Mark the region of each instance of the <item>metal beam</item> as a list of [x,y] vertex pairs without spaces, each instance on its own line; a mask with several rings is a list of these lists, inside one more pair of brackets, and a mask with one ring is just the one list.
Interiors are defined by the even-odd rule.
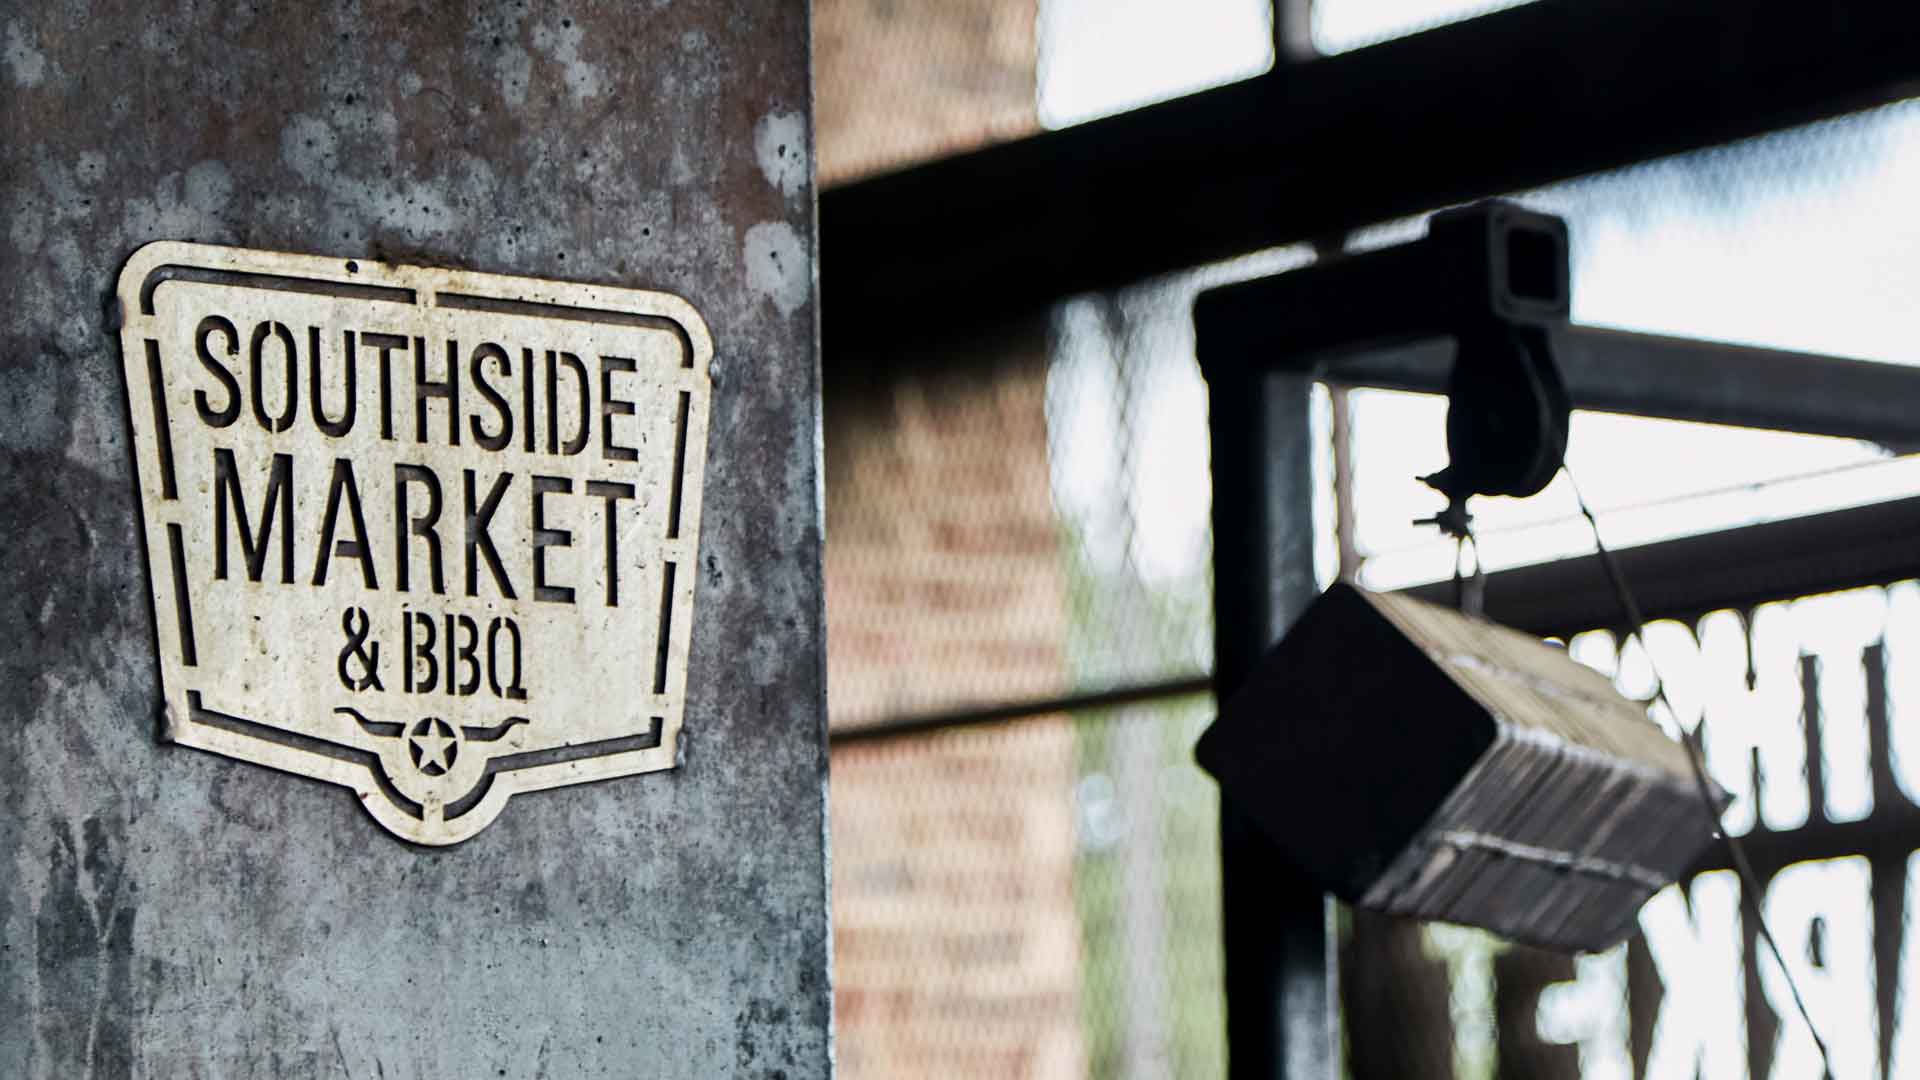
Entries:
[[[1552,328],[1553,354],[1576,408],[1607,412],[1867,440],[1903,450],[1920,446],[1920,367],[1568,325]],[[1454,351],[1451,341],[1434,340],[1410,346],[1325,358],[1315,368],[1323,378],[1346,385],[1444,394]]]
[[[1647,619],[1691,619],[1715,610],[1746,608],[1766,601],[1920,578],[1920,498],[1911,498],[1748,526],[1617,550],[1615,556]],[[1541,636],[1562,636],[1625,621],[1597,558],[1584,556],[1489,573],[1486,578],[1485,615],[1495,621]],[[1408,590],[1414,595],[1437,603],[1452,604],[1452,583],[1440,582]]]
[[[1223,346],[1203,336],[1200,346],[1209,384],[1216,588],[1214,593],[1217,680],[1220,696],[1228,696],[1252,673],[1267,645],[1288,628],[1317,593],[1313,572],[1312,483],[1308,380],[1205,363],[1210,350]],[[1338,1075],[1335,950],[1329,945],[1329,904],[1318,888],[1292,869],[1268,838],[1230,802],[1221,804],[1222,913],[1229,1079],[1234,1080],[1331,1080]]]
[[[1761,882],[1767,882],[1784,867],[1800,862],[1857,855],[1902,867],[1920,840],[1920,812],[1902,800],[1887,804],[1876,804],[1871,815],[1858,821],[1834,822],[1816,818],[1799,828],[1776,832],[1760,827],[1740,838]],[[1726,844],[1716,844],[1686,872],[1687,879],[1702,873],[1733,868]]]
[[1492,200],[1432,215],[1427,236],[1406,243],[1208,290],[1195,301],[1195,327],[1205,343],[1201,361],[1360,386],[1445,393],[1456,361],[1455,339],[1473,338],[1472,328],[1489,320],[1544,332],[1559,377],[1577,408],[1869,440],[1897,448],[1920,447],[1920,367],[1580,326],[1566,322],[1571,296],[1565,224],[1558,218]]
[[1770,131],[1920,94],[1920,5],[1901,3],[1808,3],[1798,0],[1538,0],[1529,4],[1338,56],[1285,65],[1260,78],[831,190],[821,197],[824,336],[832,364],[949,332],[954,318],[981,324],[1082,291],[1107,288],[1277,245],[1319,237],[1477,197],[1508,192]]
[[[1920,497],[1757,524],[1622,549],[1615,552],[1648,618],[1690,620],[1715,610],[1740,609],[1773,600],[1920,578]],[[1577,557],[1489,573],[1485,612],[1494,619],[1541,636],[1564,636],[1618,620],[1617,602],[1595,558]],[[1197,672],[1182,677],[1065,698],[1014,703],[922,717],[905,717],[833,732],[833,745],[926,735],[944,730],[1015,721],[1039,715],[1166,700],[1212,691],[1212,676]],[[1451,581],[1409,588],[1411,594],[1441,604],[1453,603]]]
[[1319,58],[1312,40],[1312,14],[1313,0],[1271,0],[1271,28],[1274,45],[1274,67],[1279,67]]
[[1159,702],[1211,692],[1214,680],[1207,674],[1189,674],[1184,676],[1053,698],[963,706],[946,712],[888,717],[880,720],[851,724],[834,730],[829,737],[834,748],[865,742],[917,737],[952,730],[1018,721],[1048,715],[1118,708],[1148,702]]

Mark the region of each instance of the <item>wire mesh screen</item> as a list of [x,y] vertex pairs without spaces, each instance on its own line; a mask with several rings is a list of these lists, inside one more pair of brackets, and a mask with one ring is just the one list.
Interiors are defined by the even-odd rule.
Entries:
[[[1190,301],[1222,270],[1069,303],[1047,318],[948,343],[879,385],[865,378],[830,386],[827,407],[829,682],[836,743],[831,783],[840,1064],[848,1077],[1217,1077],[1223,1066],[1216,790],[1192,763],[1191,746],[1212,714],[1211,697],[1193,694],[913,737],[849,739],[869,726],[1153,684],[1203,683],[1212,655],[1204,392],[1191,360]],[[1303,258],[1286,252],[1233,268],[1247,275]]]
[[880,386],[861,381],[830,386],[826,406],[828,552],[829,700],[835,726],[846,727],[1016,701],[1045,701],[1068,689],[1068,567],[1063,526],[1052,507],[1047,450],[1045,327],[1032,325],[957,348],[964,358],[919,354],[923,370],[897,372]]
[[835,851],[836,982],[839,1061],[849,1077],[950,1077],[1215,1076],[1222,1072],[1217,858],[1212,841],[1219,806],[1213,788],[1186,764],[1191,743],[1211,713],[1203,698],[842,746],[835,750],[832,823]]
[[1211,669],[1211,546],[1205,387],[1193,359],[1191,304],[1198,292],[1214,284],[1304,264],[1305,249],[1284,249],[1121,291],[1064,302],[1048,317],[923,349],[882,383],[862,377],[830,387],[827,402],[829,697],[835,725],[844,728],[1144,688],[1191,686]]
[[[1212,667],[1206,394],[1193,360],[1191,301],[1203,287],[1305,265],[1314,255],[1298,247],[1061,303],[1049,315],[993,328],[955,325],[884,372],[835,372],[828,344],[827,449],[829,700],[836,734],[832,785],[839,1056],[847,1077],[1216,1076],[1223,1074],[1215,789],[1191,764],[1191,744],[1212,713],[1204,694],[1095,710],[1075,704],[1115,690],[1179,695]],[[1909,584],[1654,628],[1655,652],[1689,724],[1704,711],[1711,764],[1770,879],[1759,901],[1780,925],[1788,964],[1823,1000],[1814,1018],[1847,1044],[1841,1076],[1920,1075],[1919,949],[1905,949],[1920,759],[1893,722],[1875,744],[1871,719],[1920,710],[1899,669],[1916,585]],[[1890,360],[1910,359],[1920,284],[1920,111],[1910,104],[1520,196],[1572,224],[1576,320]],[[1562,957],[1513,948],[1478,932],[1343,912],[1342,981],[1348,1067],[1352,1077],[1810,1077],[1809,1039],[1781,1003],[1785,981],[1758,948],[1733,875],[1717,868],[1645,908],[1642,938],[1604,956]],[[1017,43],[1026,82],[975,66],[1008,24],[1034,28],[1035,5],[832,2],[818,7],[822,179],[856,177],[1035,126],[1035,43]],[[1580,415],[1572,462],[1618,544],[1920,491],[1911,461],[1859,443]],[[1321,409],[1323,427],[1351,430],[1342,461],[1321,455],[1321,564],[1385,589],[1445,576],[1454,553],[1410,525],[1439,505],[1414,479],[1444,463],[1443,407],[1433,398],[1355,392]],[[1589,540],[1562,485],[1533,500],[1478,507],[1482,554],[1495,567],[1586,552]],[[887,97],[902,80],[932,94],[947,78],[984,102],[961,138]],[[1024,709],[1040,713],[1005,724],[886,739],[849,740],[862,727]],[[1591,634],[1573,647],[1644,695],[1646,659]],[[1353,247],[1401,241],[1423,226],[1411,221],[1350,239]],[[1415,26],[1349,29],[1352,43]],[[1733,661],[1753,642],[1754,685]],[[1322,34],[1345,6],[1324,0]]]
[[1053,498],[1071,567],[1069,618],[1073,686],[1082,693],[1175,680],[1209,673],[1212,665],[1212,546],[1206,387],[1194,361],[1192,301],[1204,288],[1303,265],[1312,257],[1305,248],[1288,248],[1102,295],[1081,297],[1059,306],[1054,313],[1047,405]]
[[816,114],[819,181],[824,185],[845,182],[1029,134],[1039,129],[1035,90],[1037,0],[817,0],[813,20],[817,107]]
[[[1006,326],[957,328],[911,350],[881,375],[835,368],[829,347],[826,404],[829,699],[836,742],[832,782],[838,1062],[847,1077],[1215,1076],[1223,1072],[1214,790],[1190,764],[1190,746],[1211,711],[1203,696],[1067,714],[1045,704],[1147,682],[1202,678],[1209,664],[1204,413],[1186,315],[1199,278],[1146,286]],[[981,0],[956,5],[835,1],[815,8],[820,173],[824,184],[859,177],[1030,129],[1042,103],[1054,124],[1095,116],[1138,79],[1112,79],[1114,35],[1143,46],[1174,87],[1233,77],[1192,48],[1186,65],[1169,64],[1151,25],[1192,30],[1195,19],[1098,5],[1048,6],[1051,65],[1036,56],[1036,5]],[[867,727],[1006,707],[1040,713],[993,726],[863,742],[846,736]],[[1236,31],[1234,70],[1263,67],[1271,50],[1263,21],[1252,50]],[[1257,1],[1230,6],[1265,17]],[[1036,85],[1044,65],[1054,97]]]
[[[1046,320],[956,345],[924,371],[829,405],[829,601],[835,722],[842,726],[1162,682],[1205,672],[1210,654],[1204,390],[1191,363],[1190,300],[1205,285],[1288,268],[1311,258],[1301,249],[1075,300]],[[973,777],[951,795],[965,811],[1008,799],[984,784],[981,761],[1019,770],[1026,742],[992,732],[945,736],[977,748],[966,766],[870,775],[880,748],[856,744],[835,760],[843,1047],[849,1075],[1216,1075],[1219,1031],[1216,905],[1175,902],[1176,890],[1214,890],[1211,817],[1166,818],[1155,831],[1105,825],[1138,789],[1127,727],[1152,719],[1055,721],[1057,774],[1040,787],[1063,830],[1050,871],[1025,840],[999,849],[1051,902],[995,913],[895,895],[889,915],[909,928],[862,942],[863,866],[902,847],[953,874],[974,874],[943,854],[937,826],[906,836],[842,824],[858,802],[935,789],[929,776]],[[1349,1063],[1354,1076],[1522,1077],[1812,1075],[1802,1071],[1810,1043],[1778,1005],[1785,983],[1754,948],[1736,884],[1723,870],[1661,895],[1645,912],[1647,938],[1604,957],[1563,958],[1506,947],[1486,935],[1350,915],[1343,973]],[[1583,320],[1897,359],[1912,315],[1896,294],[1857,295],[1842,260],[1794,262],[1789,248],[1767,249],[1766,228],[1784,206],[1826,206],[1786,235],[1817,238],[1844,231],[1852,210],[1878,184],[1903,184],[1906,106],[1528,197],[1573,219],[1576,311]],[[1583,415],[1573,435],[1575,464],[1617,543],[1702,530],[1911,491],[1909,466],[1877,446]],[[1809,847],[1779,864],[1761,903],[1795,923],[1782,936],[1805,980],[1838,1003],[1833,1022],[1866,1065],[1913,1068],[1897,1006],[1910,961],[1890,951],[1906,921],[1903,889],[1910,846],[1878,860]],[[1362,580],[1384,587],[1442,576],[1452,551],[1433,547],[1407,524],[1432,511],[1411,478],[1440,464],[1442,413],[1434,400],[1405,399],[1423,412],[1378,412],[1356,395],[1353,489]],[[1808,790],[1796,653],[1784,682],[1761,669],[1745,714],[1708,727],[1714,772],[1785,837],[1794,790]],[[1536,500],[1482,507],[1482,550],[1496,566],[1583,552],[1590,541],[1556,488]],[[973,983],[957,954],[925,951],[935,929],[1015,922],[1054,942],[1045,979],[1015,966]],[[1863,773],[1846,740],[1866,727],[1836,702],[1815,742],[1846,760],[1822,775],[1820,804],[1840,807]],[[1208,706],[1173,724],[1158,762],[1161,789],[1208,791],[1187,751]],[[947,982],[1009,989],[994,1008],[954,1009],[928,1020],[908,1003],[943,999]],[[1919,214],[1852,231],[1893,281],[1914,270],[1877,245],[1920,229]],[[1865,638],[1849,658],[1811,632],[1797,639],[1822,659],[1823,671],[1862,671]],[[1742,716],[1765,715],[1758,773],[1737,768]],[[1723,290],[1762,281],[1766,312],[1742,323]],[[1727,246],[1673,250],[1667,229],[1728,236]],[[1851,313],[1847,334],[1823,346],[1817,328],[1837,309]],[[1720,622],[1702,626],[1698,652],[1730,649]],[[1756,259],[1768,268],[1729,279],[1713,269]],[[1183,843],[1168,839],[1173,819],[1205,823]],[[1837,163],[1880,148],[1874,169]],[[1807,291],[1797,301],[1772,279],[1788,276]],[[1685,700],[1688,668],[1667,674]],[[970,348],[992,364],[950,362]]]

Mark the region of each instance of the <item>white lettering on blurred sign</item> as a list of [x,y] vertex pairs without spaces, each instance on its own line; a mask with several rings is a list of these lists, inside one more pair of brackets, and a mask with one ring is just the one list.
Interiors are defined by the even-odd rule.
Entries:
[[707,429],[711,343],[704,321],[686,301],[662,293],[162,241],[137,251],[121,275],[122,339],[170,739],[187,745],[352,788],[380,824],[414,843],[449,844],[474,835],[517,793],[673,768],[683,713]]

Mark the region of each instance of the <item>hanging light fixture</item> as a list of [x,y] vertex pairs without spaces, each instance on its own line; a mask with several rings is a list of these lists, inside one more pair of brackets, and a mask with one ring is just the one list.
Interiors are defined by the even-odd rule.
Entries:
[[1369,910],[1481,927],[1527,944],[1571,950],[1601,950],[1627,937],[1645,900],[1686,871],[1712,842],[1719,808],[1705,801],[1684,748],[1601,675],[1530,635],[1409,597],[1335,584],[1302,615],[1200,740],[1195,754],[1236,806],[1253,818],[1284,852],[1329,892]]

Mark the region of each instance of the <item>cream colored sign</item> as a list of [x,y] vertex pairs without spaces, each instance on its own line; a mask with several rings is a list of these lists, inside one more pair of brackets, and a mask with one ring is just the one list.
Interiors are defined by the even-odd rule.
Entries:
[[710,391],[711,342],[703,320],[688,303],[669,294],[163,241],[136,251],[119,279],[123,353],[140,483],[169,739],[352,789],[378,822],[412,842],[447,845],[474,835],[518,793],[673,768],[683,719]]

